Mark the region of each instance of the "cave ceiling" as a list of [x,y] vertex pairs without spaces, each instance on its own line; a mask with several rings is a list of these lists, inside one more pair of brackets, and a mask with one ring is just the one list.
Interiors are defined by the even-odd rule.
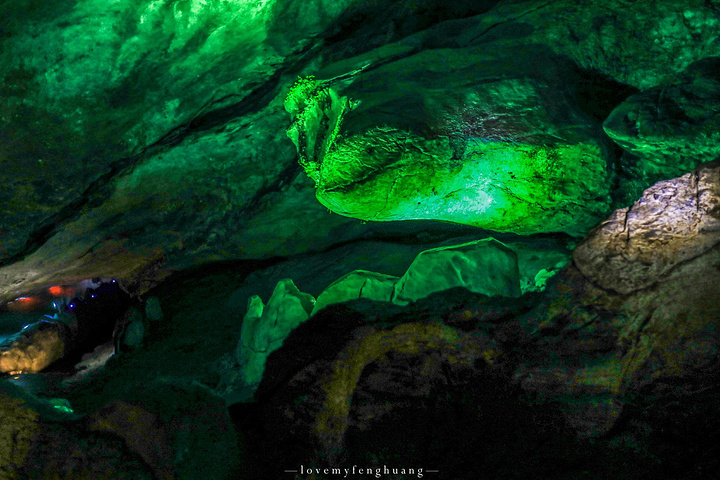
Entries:
[[377,0],[135,1],[61,0],[48,5],[31,0],[0,4],[0,302],[34,289],[96,277],[115,277],[142,290],[173,271],[216,261],[271,258],[319,251],[361,238],[417,234],[428,225],[405,220],[439,221],[511,234],[555,236],[578,240],[616,208],[628,206],[652,183],[682,175],[717,155],[718,67],[720,16],[716,2],[699,0],[578,2],[574,1],[441,1],[383,2]]

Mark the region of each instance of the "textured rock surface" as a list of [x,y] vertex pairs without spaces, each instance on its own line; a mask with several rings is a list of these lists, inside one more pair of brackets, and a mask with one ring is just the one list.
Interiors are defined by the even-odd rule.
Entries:
[[[527,295],[519,299],[487,298],[459,288],[438,293],[405,307],[373,308],[370,302],[359,300],[326,308],[290,334],[283,347],[271,355],[257,397],[258,405],[247,410],[246,426],[257,439],[274,438],[267,450],[258,449],[258,457],[271,460],[261,468],[274,469],[273,449],[281,450],[290,458],[358,462],[381,466],[394,458],[410,459],[413,464],[440,465],[456,478],[477,478],[454,470],[451,458],[462,457],[474,470],[492,465],[495,472],[541,472],[551,478],[578,478],[573,468],[592,469],[592,478],[614,478],[621,474],[634,478],[693,478],[720,471],[715,455],[716,426],[720,424],[718,370],[720,299],[716,292],[720,265],[720,249],[707,238],[718,238],[720,230],[698,228],[682,236],[676,230],[657,228],[646,250],[680,243],[668,250],[684,260],[666,266],[661,275],[628,255],[625,263],[604,262],[605,289],[598,285],[598,274],[585,273],[582,255],[553,279],[543,296]],[[653,208],[638,209],[638,221],[685,227],[674,219],[675,196],[659,196],[658,190],[695,178],[704,178],[700,192],[713,192],[720,183],[717,162],[710,162],[689,175],[651,187],[642,201],[654,201]],[[528,451],[512,449],[512,438],[498,434],[500,444],[519,455],[494,463],[494,449],[478,449],[469,457],[458,444],[453,452],[442,449],[443,425],[465,446],[483,444],[478,432],[496,431],[482,411],[506,426],[511,422],[523,431],[523,440],[539,446]],[[598,241],[594,251],[600,255],[613,256],[615,243],[635,245],[648,240],[643,229],[607,230],[614,217],[590,234],[585,244]],[[542,459],[544,448],[573,452],[554,477]],[[421,446],[407,440],[406,431],[427,420],[428,441]],[[431,408],[430,398],[443,398],[457,417],[446,418]],[[626,284],[628,265],[635,265],[633,277],[644,286],[624,292],[610,283]],[[477,393],[486,381],[504,408]],[[464,347],[481,354],[482,361],[462,362]],[[701,195],[700,212],[714,204],[713,195]],[[438,346],[451,331],[453,354]],[[413,329],[422,329],[422,344],[411,339]],[[281,441],[272,432],[289,432],[294,435]],[[264,433],[249,417],[259,415]],[[677,203],[695,209],[696,203],[681,201]],[[409,438],[425,438],[419,430]],[[394,332],[405,332],[396,343]]]
[[394,286],[393,303],[404,304],[426,297],[431,293],[457,287],[463,287],[476,293],[481,293],[489,296],[498,295],[513,297],[521,295],[516,253],[495,239],[489,238],[465,244],[428,250],[418,255],[406,272]]
[[180,380],[167,378],[141,385],[127,385],[116,399],[84,417],[58,412],[48,401],[34,397],[19,389],[11,389],[8,396],[3,395],[2,402],[8,417],[3,417],[3,433],[9,432],[17,425],[21,425],[12,440],[4,444],[1,458],[8,461],[0,472],[11,475],[2,478],[67,479],[192,479],[206,477],[221,479],[244,478],[236,471],[243,458],[238,445],[238,437],[232,426],[224,401],[205,387]]
[[[47,10],[27,9],[20,3],[3,4],[0,13],[5,22],[0,59],[1,94],[0,109],[2,179],[0,241],[0,296],[5,302],[33,289],[100,276],[115,276],[149,288],[169,272],[155,272],[160,264],[170,269],[216,260],[268,257],[321,249],[362,235],[366,231],[350,219],[331,215],[313,199],[312,182],[299,175],[292,143],[286,137],[287,114],[281,110],[284,97],[299,74],[336,79],[332,86],[362,101],[356,122],[348,115],[346,125],[360,147],[363,140],[389,146],[389,153],[476,161],[511,148],[518,156],[505,158],[482,178],[533,183],[533,172],[554,156],[585,151],[595,163],[559,165],[544,174],[547,196],[531,190],[513,200],[502,182],[496,194],[539,215],[523,216],[528,231],[558,228],[580,233],[605,214],[610,186],[604,183],[614,172],[598,161],[613,157],[600,149],[607,139],[594,128],[634,89],[648,90],[668,82],[695,61],[719,54],[715,42],[719,15],[711,3],[695,0],[622,2],[445,2],[427,0],[386,5],[379,2],[304,2],[285,0],[249,3],[153,2],[118,3],[102,9],[92,0],[85,0]],[[595,197],[565,181],[578,173],[598,188]],[[385,73],[391,73],[417,89],[399,98]],[[546,225],[533,220],[546,215],[533,200],[548,202],[559,214]],[[413,139],[425,151],[401,148],[394,141]],[[541,151],[533,132],[560,134],[540,142],[550,147]],[[519,174],[510,165],[527,159],[532,168]],[[467,85],[461,84],[463,60],[472,74]],[[489,78],[491,71],[511,73],[508,79]],[[457,83],[434,87],[443,75]],[[499,137],[516,139],[517,144],[503,145]],[[570,205],[573,198],[589,202],[582,206]],[[458,139],[474,140],[459,150]],[[560,67],[560,82],[549,66]],[[478,108],[491,99],[492,110]],[[486,136],[496,143],[476,142]]]
[[10,394],[7,390],[7,384],[3,381],[0,394],[0,474],[4,480],[13,480],[18,478],[18,471],[24,464],[32,442],[39,429],[38,422],[38,413],[17,395]]
[[[457,480],[480,478],[631,478],[635,480],[719,478],[718,259],[715,163],[683,178],[696,163],[716,157],[717,75],[708,59],[719,56],[720,10],[711,0],[499,1],[262,0],[251,2],[61,0],[41,7],[34,1],[1,2],[0,15],[0,304],[40,289],[96,277],[116,277],[131,294],[143,294],[174,271],[185,269],[152,294],[161,299],[165,320],[149,325],[142,348],[115,355],[95,376],[71,387],[48,380],[45,389],[58,389],[87,420],[45,417],[49,402],[14,394],[0,398],[0,464],[20,478],[148,478],[179,477],[243,478],[225,466],[238,457],[224,402],[207,388],[226,393],[223,375],[241,371],[234,356],[247,297],[260,292],[266,299],[281,278],[294,278],[301,290],[317,296],[330,282],[357,268],[400,276],[420,250],[497,235],[435,222],[441,236],[420,236],[429,224],[368,224],[328,212],[315,195],[337,211],[370,219],[423,218],[452,220],[513,233],[555,232],[538,238],[498,236],[517,253],[522,291],[534,290],[563,263],[569,234],[580,239],[615,208],[636,202],[650,182],[672,178],[596,229],[545,293],[489,299],[462,289],[439,292],[405,307],[360,299],[328,307],[298,327],[270,357],[258,398],[238,426],[251,434],[253,452],[270,479],[311,460],[347,459],[351,464],[391,465],[403,458]],[[306,101],[286,96],[297,79],[314,75],[319,83]],[[184,380],[158,386],[161,376],[179,376]]]
[[711,162],[680,178],[661,182],[650,188],[632,208],[617,211],[591,234],[574,252],[574,263],[552,281],[545,306],[522,319],[528,331],[534,332],[541,338],[534,359],[522,365],[517,372],[518,378],[527,390],[539,391],[549,398],[565,398],[579,395],[586,400],[575,402],[575,411],[569,418],[585,431],[605,432],[614,427],[624,409],[647,405],[651,398],[664,408],[672,402],[688,402],[691,395],[717,388],[717,353],[720,348],[718,321],[720,317],[720,298],[717,294],[720,233],[716,215],[718,200],[718,162]]
[[672,269],[720,245],[720,161],[714,161],[676,179],[659,182],[645,191],[643,195],[632,207],[618,210],[574,250],[573,256],[576,266],[590,280],[605,288],[626,294],[651,286],[663,280]]
[[238,438],[231,424],[223,399],[211,392],[207,387],[177,379],[164,378],[145,385],[137,385],[127,389],[120,399],[102,408],[87,419],[88,430],[111,433],[124,439],[130,449],[146,461],[158,478],[174,478],[191,479],[205,477],[223,479],[232,478],[242,458],[238,444]]
[[13,341],[8,341],[0,347],[0,372],[32,373],[41,371],[64,356],[66,350],[67,330],[57,323],[44,322],[34,325],[29,329],[18,334]]
[[145,315],[147,319],[151,322],[159,322],[163,320],[164,316],[162,308],[160,301],[157,297],[149,297],[145,303]]
[[[547,279],[553,276],[568,261],[567,253],[557,245],[543,244],[542,240],[536,245],[515,242],[511,248],[491,238],[487,238],[462,244],[445,246],[420,252],[407,269],[400,277],[359,270],[348,273],[330,284],[317,298],[312,315],[328,305],[358,298],[402,304],[422,298],[434,292],[460,286],[476,292],[491,295],[519,296],[520,292],[543,290]],[[516,271],[523,269],[518,281]],[[472,274],[476,271],[482,271],[482,276]]]
[[312,311],[315,300],[311,295],[300,292],[291,279],[282,279],[277,285],[267,304],[263,305],[262,301],[258,296],[254,296],[249,300],[247,312],[243,320],[242,326],[241,337],[237,352],[237,359],[240,365],[242,379],[246,384],[251,385],[259,383],[263,373],[267,356],[282,345],[283,341],[293,329],[308,319]]
[[313,315],[323,308],[331,304],[343,302],[349,300],[360,298],[366,298],[372,300],[390,302],[392,298],[395,284],[399,277],[396,277],[379,273],[358,270],[349,273],[340,278],[328,286],[318,297],[316,301],[311,315]]
[[[551,56],[538,60],[544,54],[536,49],[492,50],[476,46],[463,49],[423,51],[385,64],[359,75],[337,95],[331,87],[318,87],[305,94],[309,120],[290,128],[291,139],[297,137],[296,130],[303,127],[303,142],[296,144],[309,176],[317,182],[317,199],[336,213],[368,220],[436,219],[514,233],[565,232],[580,235],[604,215],[609,201],[607,145],[597,123],[587,116],[563,93],[573,89],[571,68],[562,60]],[[324,141],[321,148],[314,143],[316,138]],[[351,109],[348,102],[360,102]],[[310,149],[314,155],[304,159]]]
[[[376,387],[390,391],[399,388],[410,396],[423,397],[431,396],[433,377],[447,368],[454,374],[472,367],[477,362],[484,364],[493,363],[499,352],[493,342],[486,338],[472,336],[449,325],[420,317],[415,322],[404,322],[400,319],[375,322],[368,317],[365,308],[357,309],[355,305],[370,306],[372,302],[359,300],[365,302],[331,306],[318,313],[313,319],[294,330],[282,348],[269,357],[267,371],[257,395],[261,402],[270,401],[265,407],[263,422],[270,431],[291,429],[292,435],[275,437],[269,445],[254,444],[259,450],[282,452],[290,462],[299,461],[306,444],[314,458],[330,457],[337,461],[342,459],[346,434],[349,428],[356,427],[356,415],[365,416],[363,412],[355,412],[359,386],[368,368],[375,364],[386,365],[395,354],[419,359],[410,366],[418,375],[416,384],[402,386],[380,381],[376,382]],[[399,313],[399,307],[389,307],[387,312]],[[316,339],[309,344],[302,345],[311,337]],[[382,421],[380,416],[372,420],[368,417],[366,421]],[[394,406],[387,403],[386,408],[391,410]],[[268,465],[274,461],[271,454]]]
[[668,85],[657,86],[631,96],[616,108],[604,123],[604,129],[613,140],[623,148],[641,158],[635,168],[643,169],[645,174],[653,182],[682,175],[699,164],[716,158],[720,153],[718,142],[720,128],[720,63],[716,57],[694,63]]
[[[0,455],[0,474],[4,480],[31,478],[36,479],[75,478],[84,480],[120,478],[150,480],[154,477],[143,461],[127,448],[120,438],[106,435],[100,436],[88,430],[76,416],[58,411],[51,402],[36,397],[2,379],[0,386],[0,407],[2,414],[0,433],[2,440]],[[145,432],[151,435],[156,432]]]

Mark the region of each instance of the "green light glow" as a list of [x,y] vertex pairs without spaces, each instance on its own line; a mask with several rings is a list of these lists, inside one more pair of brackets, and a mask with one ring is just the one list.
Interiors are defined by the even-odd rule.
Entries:
[[[560,231],[574,233],[590,227],[605,207],[604,166],[596,161],[602,157],[601,146],[593,143],[563,144],[545,146],[508,142],[485,142],[477,140],[468,144],[461,158],[455,158],[448,137],[429,140],[396,129],[379,127],[363,135],[341,140],[323,159],[310,165],[309,175],[317,181],[317,199],[336,213],[366,220],[381,220],[433,219],[516,233],[530,233]],[[587,178],[588,192],[579,191],[586,186],[574,180],[583,176]],[[586,205],[577,206],[577,199],[589,195],[590,199]],[[591,185],[603,185],[603,190],[593,191]]]
[[[582,236],[608,211],[610,185],[604,141],[591,126],[578,119],[575,124],[563,117],[550,125],[546,117],[550,111],[535,106],[545,101],[539,93],[540,87],[531,82],[508,81],[484,85],[482,92],[454,92],[459,98],[438,97],[430,91],[422,99],[423,108],[417,107],[418,95],[408,85],[409,98],[400,90],[396,101],[365,92],[362,105],[336,92],[328,82],[306,77],[297,81],[286,97],[285,108],[291,115],[292,123],[287,133],[297,148],[300,163],[316,185],[316,198],[334,213],[367,221],[419,220],[441,220],[503,232],[523,234],[562,232]],[[387,118],[373,106],[378,102],[393,105],[394,112]],[[416,116],[427,110],[434,113],[431,120],[413,123]],[[514,116],[507,114],[507,104],[514,104],[521,112]],[[382,123],[383,118],[394,121],[393,125]]]
[[309,177],[317,183],[320,179],[318,175],[318,165],[335,144],[343,117],[352,107],[347,97],[341,97],[332,89],[315,80],[313,76],[308,76],[297,81],[290,90],[285,100],[285,109],[292,115],[292,123],[287,132],[288,136],[297,147],[299,155],[299,162],[304,168]]
[[49,402],[53,408],[60,411],[64,413],[75,413],[67,399],[59,398],[54,398],[49,400]]

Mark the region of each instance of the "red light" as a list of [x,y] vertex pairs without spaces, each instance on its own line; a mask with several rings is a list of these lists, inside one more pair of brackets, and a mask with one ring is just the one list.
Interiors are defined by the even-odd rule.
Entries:
[[49,293],[53,295],[54,296],[59,296],[61,295],[63,291],[62,287],[58,286],[53,286],[48,289]]
[[44,303],[37,297],[18,297],[15,301],[11,302],[7,305],[8,309],[12,312],[25,313],[30,313],[35,309],[41,307]]

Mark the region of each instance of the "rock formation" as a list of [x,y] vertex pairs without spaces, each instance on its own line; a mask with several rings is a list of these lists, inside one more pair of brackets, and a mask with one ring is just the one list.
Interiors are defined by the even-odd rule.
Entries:
[[101,278],[117,278],[125,300],[89,310],[68,326],[37,329],[0,355],[0,476],[11,479],[104,478],[329,478],[318,466],[371,468],[358,476],[417,476],[470,480],[493,478],[684,480],[720,478],[718,352],[720,253],[718,136],[720,13],[716,0],[558,1],[538,0],[340,0],[170,1],[0,1],[0,344],[49,313],[46,300]]

